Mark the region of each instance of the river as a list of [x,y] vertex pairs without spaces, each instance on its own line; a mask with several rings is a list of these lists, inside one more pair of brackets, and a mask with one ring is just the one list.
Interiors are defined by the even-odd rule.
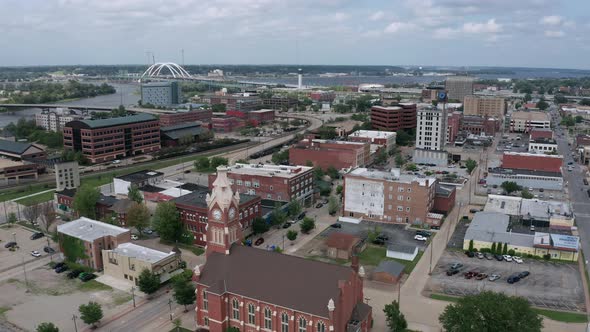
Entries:
[[[104,107],[110,107],[115,108],[122,104],[126,106],[135,105],[137,104],[140,98],[138,84],[131,84],[109,83],[116,89],[116,93],[112,94],[80,99],[66,102],[59,102],[56,104],[65,105],[88,105]],[[5,126],[12,122],[16,123],[21,118],[30,119],[34,119],[35,114],[42,112],[40,108],[31,108],[17,111],[10,113],[0,113],[0,128]]]

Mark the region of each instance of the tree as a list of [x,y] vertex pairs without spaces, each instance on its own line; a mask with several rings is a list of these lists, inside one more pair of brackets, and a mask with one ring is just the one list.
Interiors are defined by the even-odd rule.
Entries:
[[73,206],[78,215],[93,219],[96,219],[96,204],[100,198],[100,194],[99,190],[87,184],[83,184],[77,191],[74,197]]
[[135,184],[131,184],[128,190],[128,198],[131,200],[141,204],[143,202],[143,198],[139,189]]
[[240,332],[240,329],[236,327],[228,327],[225,332]]
[[204,157],[199,157],[195,162],[194,164],[196,169],[201,172],[205,172],[210,170],[210,163],[209,158],[202,156]]
[[173,202],[162,202],[157,205],[153,219],[153,226],[160,236],[162,240],[170,242],[180,241],[181,242],[183,238],[184,230],[183,225],[180,219],[179,214]]
[[287,233],[287,239],[291,240],[289,241],[294,241],[297,237],[298,233],[297,232],[293,230],[289,230]]
[[84,244],[80,239],[61,233],[59,238],[61,247],[62,247],[63,251],[66,261],[74,263],[78,262],[80,260],[88,258],[85,253],[85,249]]
[[138,286],[139,290],[148,295],[148,296],[156,292],[160,287],[160,276],[151,272],[145,267],[141,272],[138,278]]
[[475,161],[470,158],[466,161],[465,165],[469,174],[471,174],[473,170],[477,167],[477,162]]
[[96,323],[100,321],[103,317],[103,312],[100,304],[95,302],[91,301],[87,304],[83,304],[79,306],[80,318],[87,324],[89,324],[96,328]]
[[506,255],[508,251],[507,247],[507,243],[504,243],[503,245],[502,254],[505,255]]
[[578,115],[575,118],[575,123],[582,123],[584,119],[582,116]]
[[40,203],[40,215],[42,222],[43,225],[46,232],[49,233],[49,229],[52,224],[56,221],[56,214],[53,203],[51,202]]
[[530,304],[525,298],[519,297],[508,296],[502,293],[486,291],[475,295],[468,295],[462,298],[459,298],[457,303],[448,305],[439,317],[439,321],[443,326],[444,330],[449,331],[475,332],[484,331],[527,332],[535,332],[540,331],[543,326],[541,317],[531,308]]
[[341,195],[343,191],[343,186],[341,185],[337,185],[336,189],[336,193],[339,195]]
[[501,184],[501,188],[502,188],[509,194],[513,192],[517,191],[521,188],[520,187],[516,182],[512,181],[505,181]]
[[521,197],[526,199],[530,199],[534,197],[535,196],[526,189],[523,189],[521,192]]
[[536,107],[540,109],[540,110],[544,110],[548,108],[549,106],[549,104],[542,98],[537,102]]
[[531,97],[530,93],[526,93],[524,97],[524,101],[525,103],[531,101],[532,99],[532,95]]
[[274,209],[273,210],[270,215],[270,218],[271,224],[276,226],[281,225],[286,221],[288,216],[287,215],[281,208],[279,204],[276,204]]
[[210,168],[214,170],[216,170],[218,166],[227,165],[228,165],[228,160],[227,158],[219,157],[218,156],[216,157],[211,158],[210,164]]
[[215,104],[211,106],[212,111],[215,112],[225,112],[226,110],[226,105],[224,104]]
[[148,208],[143,204],[138,203],[134,203],[129,209],[127,213],[127,220],[128,226],[135,227],[141,236],[144,229],[148,227],[150,222],[150,212]]
[[287,208],[288,214],[288,215],[293,218],[297,217],[301,212],[302,211],[302,207],[300,202],[298,200],[294,199],[288,204]]
[[568,116],[563,117],[560,123],[562,125],[564,125],[568,127],[575,126],[576,122],[574,118],[570,115],[566,115]]
[[321,139],[333,139],[337,137],[337,135],[336,131],[334,127],[323,126],[319,128],[318,132]]
[[418,167],[413,163],[408,163],[410,164],[407,164],[405,168],[407,169],[405,170],[416,172],[414,171],[418,171]]
[[195,287],[190,281],[185,278],[175,278],[173,282],[174,298],[178,304],[184,306],[184,312],[188,312],[187,306],[192,304],[196,301],[195,291]]
[[399,303],[395,300],[390,304],[386,304],[383,310],[386,316],[386,320],[389,331],[394,332],[401,332],[406,331],[407,323],[403,314],[399,308]]
[[471,252],[473,251],[474,247],[474,245],[473,240],[470,240],[469,243],[469,247],[468,251]]
[[[561,104],[568,103],[568,100],[564,95],[560,94],[555,94],[554,97],[554,102],[557,104]],[[586,99],[582,99],[580,102],[581,105],[581,102],[585,100]],[[583,103],[582,105],[584,105]]]
[[253,221],[252,225],[252,229],[255,235],[256,234],[261,234],[267,232],[270,228],[269,224],[263,219],[260,217],[256,217]]
[[17,217],[15,213],[13,212],[12,212],[8,214],[8,223],[13,224],[17,222]]
[[307,234],[312,230],[315,228],[315,220],[309,217],[305,217],[301,223],[300,228],[301,228],[301,232]]
[[339,208],[339,206],[338,202],[336,198],[332,196],[330,196],[328,202],[328,210],[330,215],[332,215],[336,214]]
[[385,149],[383,148],[381,148],[375,157],[375,164],[379,165],[383,165],[387,162],[388,156],[388,155]]
[[405,160],[401,154],[397,154],[395,157],[395,163],[397,167],[402,167],[404,165],[405,161]]
[[33,204],[35,205],[26,206],[23,210],[23,215],[26,220],[30,223],[33,224],[39,218],[40,214],[40,208],[39,204]]
[[405,146],[410,145],[413,143],[414,139],[406,130],[401,129],[396,132],[396,144],[399,146]]
[[180,327],[182,324],[182,322],[180,318],[177,318],[173,320],[173,324],[177,332],[180,331]]
[[494,243],[496,242],[492,243],[491,249],[491,253],[494,254],[496,254],[496,243]]
[[341,176],[340,175],[338,171],[335,167],[331,166],[330,165],[326,171],[326,172],[331,179],[337,179]]
[[36,332],[59,332],[59,328],[54,325],[53,323],[49,322],[45,322],[40,324],[39,324],[36,329]]
[[368,231],[367,238],[368,242],[372,243],[376,240],[377,236],[379,236],[381,232],[379,226],[374,226],[374,228],[369,230]]
[[[581,105],[588,106],[590,106],[590,99],[586,98],[584,98],[579,101],[580,106]],[[567,103],[567,100],[566,101]]]

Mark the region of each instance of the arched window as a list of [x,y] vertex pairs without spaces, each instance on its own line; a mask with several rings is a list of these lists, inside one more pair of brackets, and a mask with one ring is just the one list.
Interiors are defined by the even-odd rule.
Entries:
[[248,305],[248,324],[256,325],[255,324],[255,308],[253,304],[251,303],[249,304]]
[[289,315],[286,313],[282,313],[281,318],[281,332],[289,332]]
[[305,318],[304,317],[300,317],[299,320],[299,324],[298,331],[301,332],[306,332],[307,330],[307,322]]
[[264,328],[268,329],[272,329],[272,322],[271,318],[272,314],[271,309],[267,307],[264,311]]
[[317,331],[315,332],[326,332],[326,329],[325,324],[321,321],[320,320],[317,324]]
[[238,320],[240,319],[239,304],[239,302],[235,297],[232,301],[232,315],[233,319]]

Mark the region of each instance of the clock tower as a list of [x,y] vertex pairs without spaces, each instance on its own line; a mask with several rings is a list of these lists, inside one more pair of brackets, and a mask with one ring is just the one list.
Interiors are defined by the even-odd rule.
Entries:
[[229,254],[231,245],[235,242],[240,242],[243,240],[242,229],[238,216],[239,202],[239,193],[232,191],[230,182],[227,176],[228,167],[222,166],[217,167],[217,177],[212,186],[212,192],[206,196],[206,201],[208,209],[208,219],[206,237],[206,256],[213,252],[218,252],[224,254]]

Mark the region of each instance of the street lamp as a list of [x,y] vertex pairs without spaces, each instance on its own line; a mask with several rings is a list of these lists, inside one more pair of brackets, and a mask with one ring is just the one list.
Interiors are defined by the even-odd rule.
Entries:
[[13,240],[16,244],[16,233],[14,232],[12,233],[13,237]]
[[75,331],[75,332],[79,331],[77,329],[76,318],[78,318],[74,313],[72,319],[74,323]]

